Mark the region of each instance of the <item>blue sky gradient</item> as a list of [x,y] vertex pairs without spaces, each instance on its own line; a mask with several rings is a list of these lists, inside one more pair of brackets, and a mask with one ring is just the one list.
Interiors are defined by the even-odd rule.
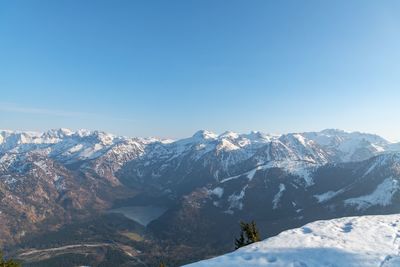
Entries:
[[0,129],[41,130],[58,127],[97,129],[130,136],[155,136],[177,138],[190,135],[199,128],[220,132],[228,130],[243,132],[254,130],[278,133],[336,128],[376,133],[392,140],[400,140],[400,104],[400,1],[330,1],[184,0],[180,1],[130,0],[107,1],[97,0],[49,0],[27,1],[3,0],[0,5]]

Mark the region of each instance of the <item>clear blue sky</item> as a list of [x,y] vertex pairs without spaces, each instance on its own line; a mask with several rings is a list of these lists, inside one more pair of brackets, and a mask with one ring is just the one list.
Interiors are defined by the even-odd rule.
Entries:
[[97,129],[130,136],[156,136],[177,138],[190,135],[198,129],[208,129],[218,133],[227,130],[242,132],[253,130],[278,133],[336,128],[377,133],[393,140],[400,140],[400,1],[323,1],[189,0],[174,1],[132,0],[105,1],[95,0],[36,0],[0,0],[0,129],[42,130],[59,127]]

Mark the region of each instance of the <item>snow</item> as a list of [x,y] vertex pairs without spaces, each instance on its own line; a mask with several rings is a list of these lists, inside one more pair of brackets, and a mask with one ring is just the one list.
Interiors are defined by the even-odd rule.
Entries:
[[224,189],[220,187],[217,187],[210,191],[211,194],[217,196],[219,198],[221,198],[223,196],[224,190]]
[[382,146],[374,144],[371,144],[371,145],[376,151],[380,153],[385,152],[385,148]]
[[243,176],[243,174],[239,174],[241,175],[238,175],[226,178],[221,180],[220,183],[224,183],[238,178],[242,176]]
[[[43,156],[47,156],[58,162],[71,164],[81,161],[95,162],[95,171],[102,175],[110,170],[114,172],[123,167],[125,163],[138,158],[143,162],[143,167],[156,166],[152,172],[153,177],[162,177],[169,170],[179,168],[190,161],[190,166],[201,166],[210,170],[215,179],[223,183],[239,178],[251,181],[256,175],[258,170],[266,170],[272,168],[279,168],[296,177],[296,184],[307,187],[313,185],[313,173],[316,168],[327,163],[332,163],[372,156],[400,149],[400,145],[393,144],[377,136],[358,133],[351,133],[335,130],[328,130],[320,132],[300,133],[280,135],[273,135],[254,132],[243,134],[228,132],[218,135],[208,131],[199,131],[191,137],[175,141],[152,138],[130,138],[118,136],[98,131],[58,129],[42,133],[10,131],[0,131],[0,169],[4,170],[12,166],[12,154],[18,155],[19,160],[24,153],[37,153]],[[370,172],[375,168],[371,167]],[[143,171],[137,173],[147,173]]]
[[302,135],[298,134],[294,134],[294,137],[304,146],[308,145],[307,144],[306,140]]
[[257,171],[260,170],[265,169],[266,165],[261,165],[263,166],[259,166],[249,171],[235,176],[230,176],[232,177],[225,178],[220,181],[220,183],[224,183],[241,177],[246,177],[250,182],[253,179]]
[[377,161],[375,161],[368,169],[364,174],[363,176],[365,177],[366,176],[372,172],[381,162]]
[[67,151],[70,153],[75,153],[82,150],[83,146],[82,144],[76,144],[78,145],[74,146]]
[[231,131],[227,131],[218,136],[219,139],[225,139],[223,138],[234,139],[238,139],[240,135],[237,133]]
[[289,160],[283,160],[281,161],[272,161],[267,164],[268,165],[263,166],[263,169],[276,168],[280,168],[284,170],[288,173],[299,177],[303,179],[305,184],[307,187],[313,185],[314,183],[312,176],[313,169],[317,167],[319,165],[305,161]]
[[400,214],[390,215],[351,217],[322,221],[317,221],[296,229],[285,231],[278,235],[242,248],[230,253],[211,259],[185,265],[187,267],[241,267],[245,266],[258,267],[264,266],[277,267],[389,267],[400,266]]
[[285,185],[284,184],[280,184],[279,186],[279,190],[277,194],[274,196],[273,200],[272,204],[273,202],[273,209],[277,209],[279,204],[279,202],[283,194],[283,193],[286,189]]
[[[35,150],[46,151],[52,157],[70,163],[86,159],[94,159],[100,157],[121,143],[128,144],[132,142],[147,146],[151,144],[158,143],[146,156],[161,159],[162,158],[171,161],[175,159],[180,159],[184,156],[190,154],[192,159],[197,161],[210,152],[214,152],[221,170],[228,173],[232,166],[251,158],[261,151],[269,146],[273,151],[256,158],[256,165],[265,165],[272,161],[282,161],[289,165],[290,162],[308,162],[317,165],[322,165],[332,160],[345,161],[366,157],[393,151],[400,150],[400,145],[391,143],[377,136],[359,133],[351,133],[335,130],[327,130],[320,132],[300,133],[280,135],[265,134],[253,131],[248,134],[242,134],[231,132],[226,132],[220,135],[204,130],[196,132],[192,137],[175,141],[150,138],[144,139],[120,137],[99,131],[82,130],[74,131],[62,128],[40,133],[34,132],[0,131],[0,153],[21,153]],[[300,169],[299,176],[304,177],[307,184],[312,184],[307,170],[299,166],[286,166],[295,174]],[[356,151],[369,151],[364,154]],[[121,151],[121,153],[126,154],[130,151]]]
[[95,159],[105,155],[107,158],[112,153],[118,160],[118,165],[121,165],[120,161],[129,160],[134,156],[141,155],[137,151],[142,153],[145,146],[158,142],[162,143],[162,140],[151,138],[144,139],[138,138],[128,138],[114,135],[98,131],[80,130],[74,132],[70,130],[61,128],[61,129],[50,130],[44,133],[34,132],[4,131],[0,131],[0,135],[2,139],[0,146],[0,153],[18,154],[35,152],[43,155],[47,155],[54,159],[67,163],[73,163],[77,161],[89,159]]
[[356,206],[357,209],[363,210],[375,205],[386,206],[392,203],[392,199],[394,194],[400,189],[400,186],[398,181],[392,178],[387,178],[379,185],[377,187],[371,194],[359,197],[348,199],[344,201],[346,205]]
[[205,130],[200,130],[196,132],[192,137],[194,139],[202,140],[206,139],[215,139],[219,136],[218,135],[212,132]]
[[237,209],[242,210],[243,206],[242,199],[243,199],[245,195],[245,191],[247,190],[248,186],[247,184],[239,193],[240,194],[233,194],[228,197],[228,201],[230,202],[230,205],[227,211],[225,212],[231,214],[233,211],[233,209]]
[[224,140],[221,140],[219,145],[217,146],[217,150],[222,150],[229,151],[236,150],[240,149],[240,147],[235,145],[231,142],[227,140],[223,139]]
[[397,147],[392,143],[376,135],[357,132],[349,132],[333,129],[328,129],[320,132],[315,132],[303,133],[302,135],[309,139],[311,139],[317,144],[325,150],[329,151],[337,156],[337,160],[343,162],[364,160],[371,156],[393,151],[399,151],[400,147]]
[[220,181],[220,183],[225,183],[232,180],[237,179],[241,177],[246,177],[250,182],[254,177],[258,170],[265,170],[273,168],[280,168],[291,174],[299,177],[303,179],[307,187],[314,183],[311,177],[312,172],[316,165],[314,164],[303,161],[296,161],[286,160],[284,161],[271,161],[266,164],[258,166],[251,170],[241,174],[225,178]]
[[254,177],[256,173],[260,168],[261,167],[258,167],[248,172],[247,173],[246,177],[249,179],[250,182]]
[[331,199],[337,195],[343,192],[343,190],[338,190],[340,191],[329,191],[322,194],[314,195],[314,196],[320,204],[321,203],[325,202]]
[[[395,163],[392,168],[398,173],[400,173],[400,153],[396,152],[394,152],[390,153],[384,154],[374,158],[372,163],[368,169],[363,175],[364,177],[368,175],[377,169],[388,164],[389,163]],[[396,169],[397,166],[397,171]]]

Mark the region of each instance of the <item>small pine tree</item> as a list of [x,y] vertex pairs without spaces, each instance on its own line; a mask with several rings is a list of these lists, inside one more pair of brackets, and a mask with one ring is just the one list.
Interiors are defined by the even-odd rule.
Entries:
[[161,260],[159,267],[166,267],[166,266]]
[[0,267],[21,267],[21,264],[11,259],[10,260],[6,260],[3,258],[3,254],[0,250]]
[[242,230],[238,239],[237,237],[235,240],[235,249],[237,249],[246,245],[245,242],[245,240],[243,230]]
[[248,226],[246,234],[248,238],[251,242],[252,243],[257,242],[261,240],[260,237],[259,232],[257,228],[256,224],[253,220]]
[[248,223],[244,222],[240,222],[241,232],[239,238],[235,239],[235,249],[245,246],[252,243],[257,242],[261,240],[260,237],[256,224],[253,220],[252,222]]

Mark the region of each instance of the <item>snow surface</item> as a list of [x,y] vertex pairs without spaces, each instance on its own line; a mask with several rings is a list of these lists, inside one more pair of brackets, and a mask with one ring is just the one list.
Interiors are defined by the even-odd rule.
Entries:
[[340,190],[338,191],[329,191],[321,194],[315,195],[314,196],[320,204],[321,203],[325,202],[331,199],[337,195],[343,192],[345,190]]
[[279,204],[279,202],[283,194],[283,193],[286,189],[285,185],[284,184],[280,184],[279,186],[279,190],[275,196],[274,197],[273,202],[272,200],[273,205],[273,209],[277,209]]
[[349,199],[345,200],[345,204],[350,205],[356,206],[358,209],[362,210],[374,205],[386,206],[391,204],[393,196],[400,188],[399,181],[392,178],[387,178],[379,185],[377,187],[371,194],[359,197]]
[[296,229],[285,231],[274,237],[247,246],[225,255],[184,266],[189,267],[241,267],[245,266],[254,267],[264,266],[277,267],[391,267],[400,266],[400,214],[390,215],[351,217],[322,221],[317,221]]
[[216,195],[219,199],[220,198],[223,196],[224,190],[222,187],[218,187],[214,188],[215,189],[209,191],[212,195]]
[[280,161],[271,161],[267,164],[261,165],[247,172],[237,175],[225,178],[220,181],[220,183],[224,183],[233,180],[243,177],[246,177],[250,182],[254,177],[258,170],[265,170],[273,168],[280,168],[284,170],[288,173],[299,177],[304,180],[305,186],[311,186],[314,182],[311,177],[313,172],[317,165],[304,161],[299,161],[284,160]]
[[248,187],[248,185],[247,185],[243,187],[239,194],[233,194],[228,197],[228,202],[230,202],[230,205],[226,213],[231,214],[233,213],[233,209],[237,209],[242,210],[243,206],[243,205],[242,201],[245,195],[245,193]]

